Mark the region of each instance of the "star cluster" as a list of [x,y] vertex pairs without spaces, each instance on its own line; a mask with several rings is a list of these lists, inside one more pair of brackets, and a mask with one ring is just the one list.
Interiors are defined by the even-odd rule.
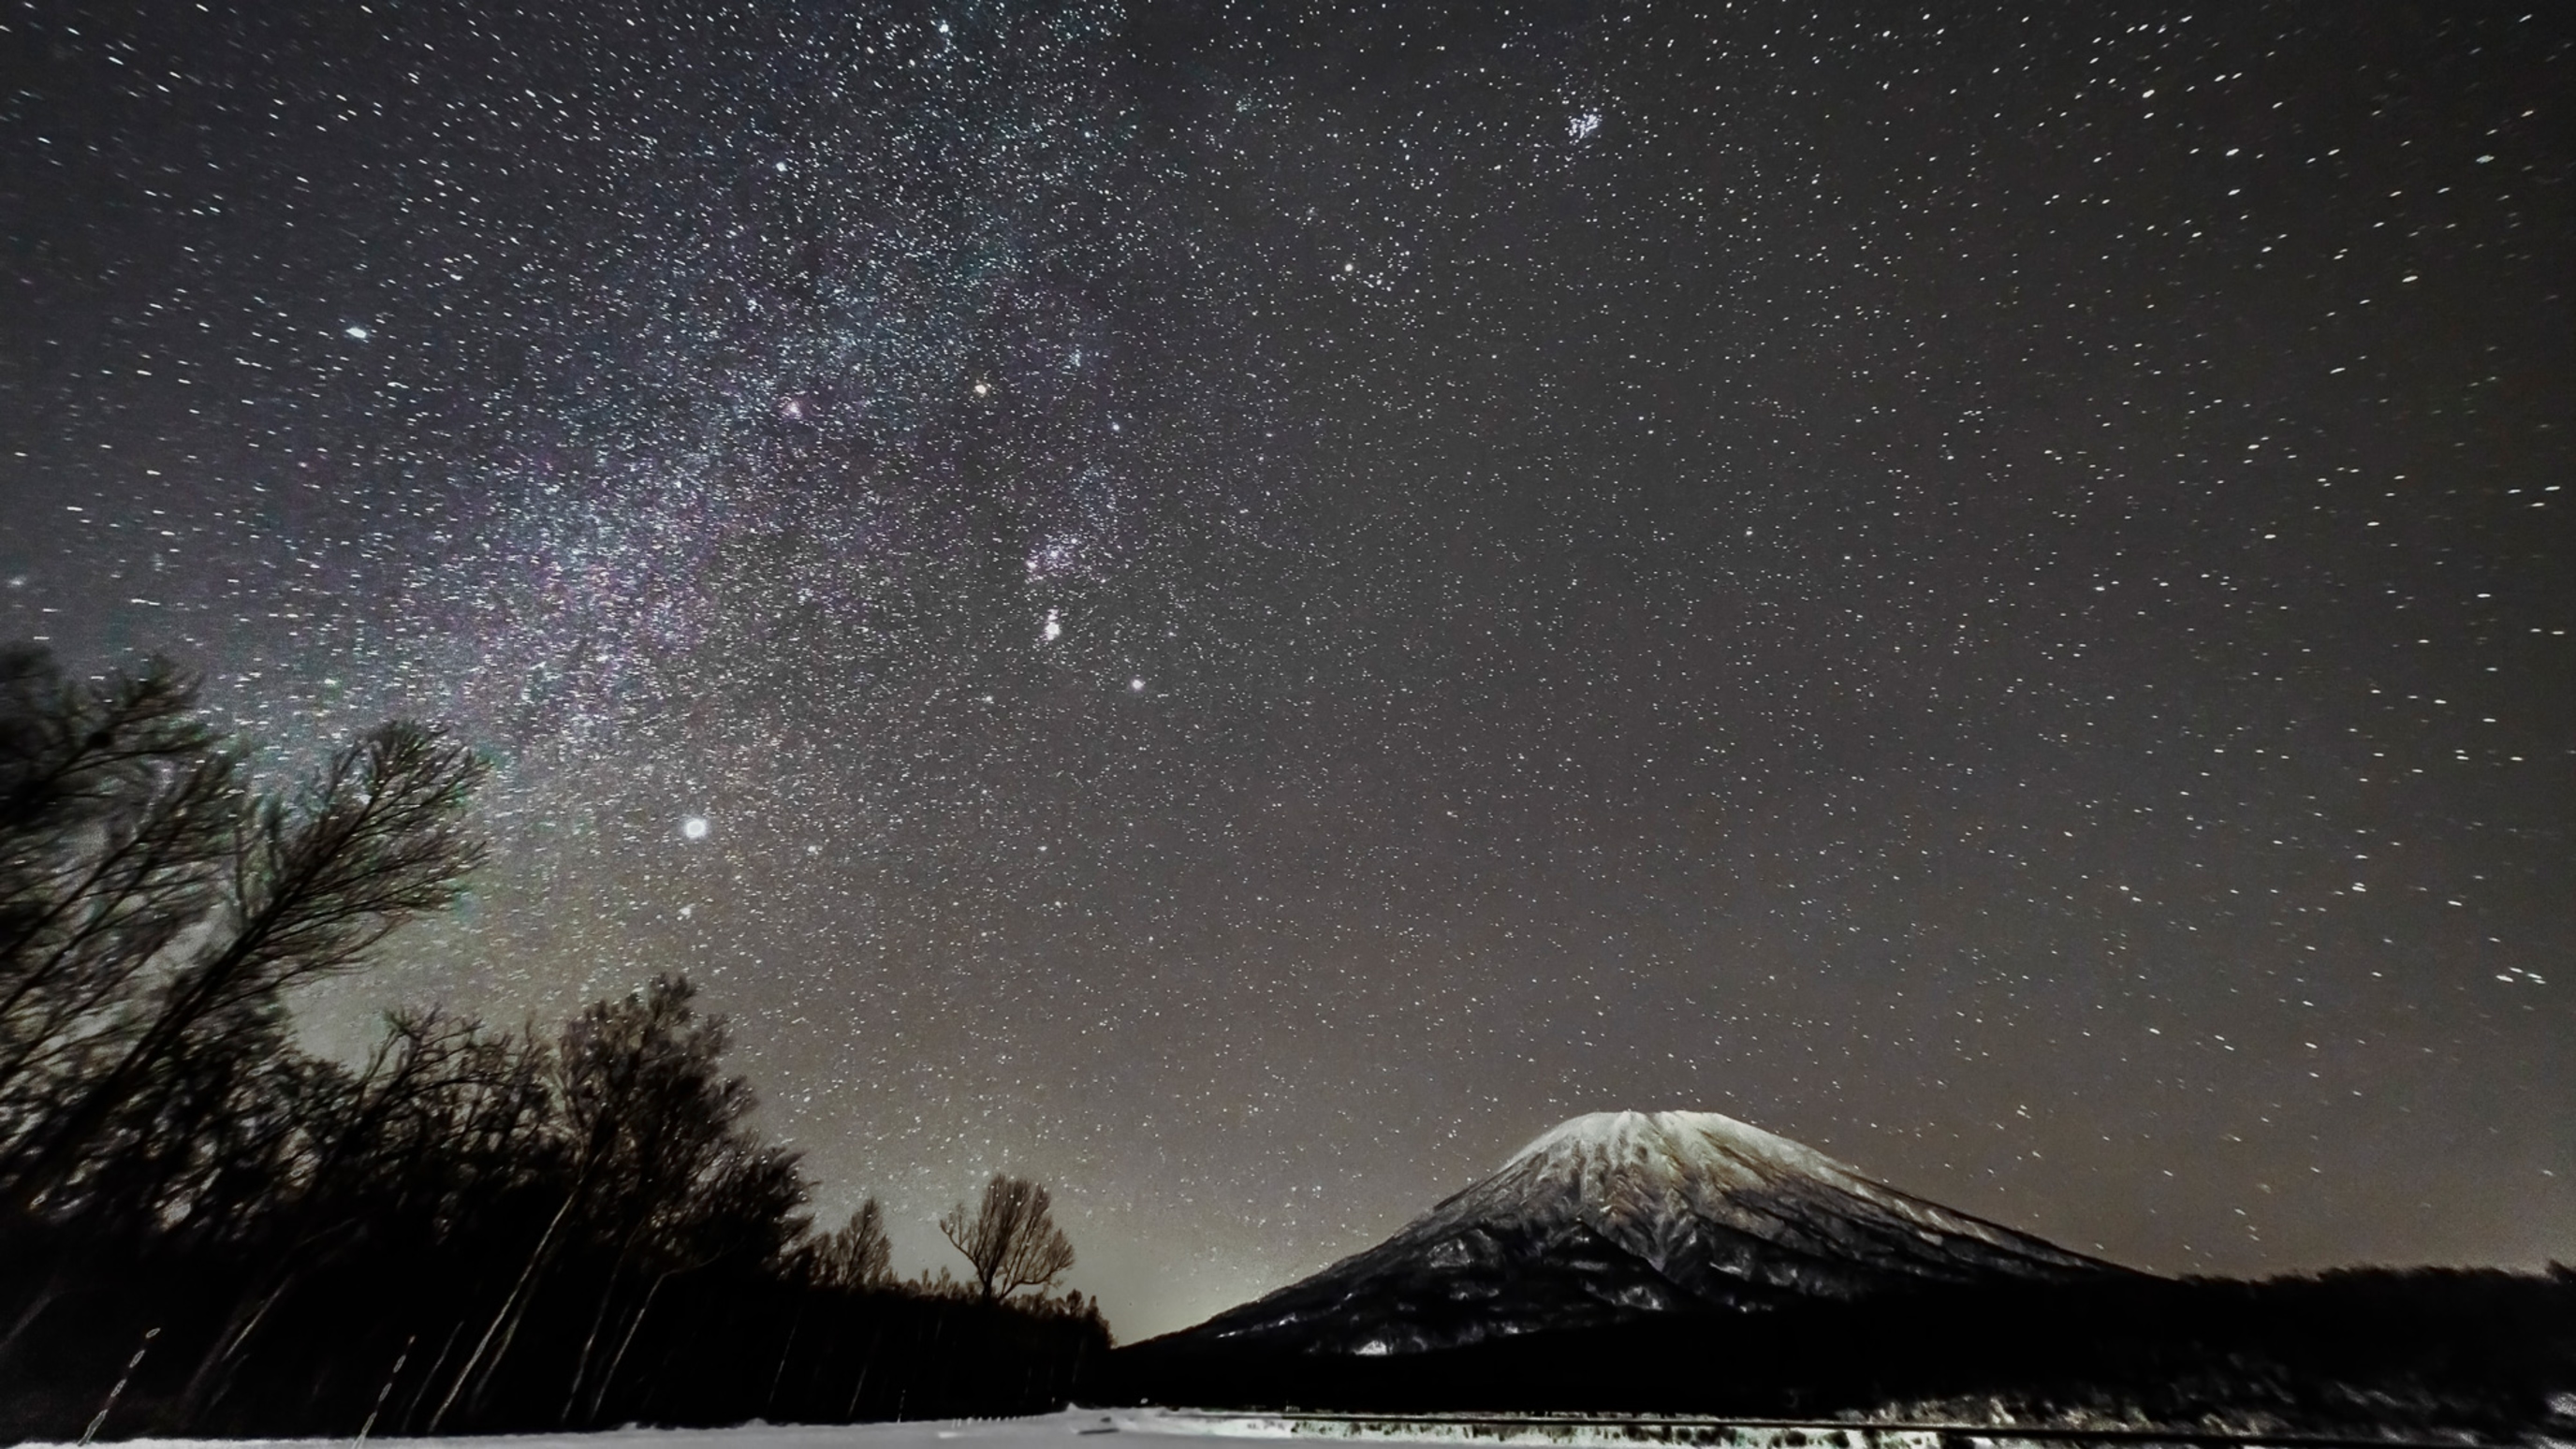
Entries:
[[696,976],[832,1212],[884,1195],[903,1267],[936,1262],[930,1216],[996,1168],[1044,1177],[1121,1334],[1166,1330],[1364,1245],[1560,1117],[1607,1107],[1719,1109],[1819,1145],[1917,1192],[2149,1268],[2260,1273],[2358,1260],[2543,1262],[2575,1233],[2576,588],[2571,588],[2571,29],[2544,8],[1798,6],[1770,4],[1272,6],[657,0],[627,6],[63,5],[9,15],[0,185],[13,245],[0,324],[0,610],[79,662],[159,648],[205,669],[216,706],[286,754],[394,711],[451,721],[500,764],[484,813],[498,850],[468,908],[306,1004],[317,1040],[351,1042],[392,999],[549,1017],[666,968]]

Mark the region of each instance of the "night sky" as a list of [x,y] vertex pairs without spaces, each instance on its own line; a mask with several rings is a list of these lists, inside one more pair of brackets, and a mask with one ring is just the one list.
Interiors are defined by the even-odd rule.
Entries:
[[2576,448],[2575,18],[2546,4],[1545,4],[449,3],[37,2],[0,11],[0,625],[92,670],[155,648],[204,670],[212,703],[288,758],[395,711],[448,721],[498,762],[483,808],[497,850],[467,906],[302,1002],[316,1044],[350,1050],[383,1004],[440,999],[515,1026],[681,968],[736,1022],[735,1054],[835,1215],[883,1194],[905,1270],[939,1262],[931,1216],[1000,1168],[1043,1178],[1122,1337],[1170,1329],[1367,1245],[1564,1116],[1607,1107],[1716,1109],[1807,1141],[1919,1194],[2164,1272],[2576,1257]]

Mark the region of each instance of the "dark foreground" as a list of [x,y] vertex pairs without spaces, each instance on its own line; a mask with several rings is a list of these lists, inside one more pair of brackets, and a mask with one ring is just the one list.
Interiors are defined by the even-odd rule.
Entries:
[[226,1354],[244,1335],[233,1284],[193,1276],[137,1292],[60,1304],[0,1358],[0,1440],[77,1440],[105,1408],[100,1437],[330,1438],[577,1431],[626,1424],[699,1426],[1028,1415],[1059,1409],[1072,1397],[1077,1376],[1108,1347],[1096,1318],[1021,1304],[993,1305],[891,1289],[828,1292],[744,1274],[671,1279],[622,1343],[624,1365],[597,1396],[571,1397],[576,1368],[596,1317],[572,1290],[538,1299],[497,1375],[440,1409],[481,1320],[457,1308],[479,1284],[328,1282],[278,1301],[239,1354]]
[[1870,1302],[1727,1316],[1668,1317],[1579,1332],[1527,1334],[1445,1351],[1381,1356],[1272,1354],[1174,1336],[1120,1349],[1086,1386],[1100,1401],[1393,1414],[1484,1412],[1721,1415],[1740,1418],[1836,1418],[1853,1415],[2029,1424],[2111,1423],[2380,1436],[2416,1431],[2507,1440],[2576,1433],[2576,1270],[2534,1276],[2485,1271],[2358,1271],[2262,1282],[2140,1280],[2075,1287],[1932,1291]]

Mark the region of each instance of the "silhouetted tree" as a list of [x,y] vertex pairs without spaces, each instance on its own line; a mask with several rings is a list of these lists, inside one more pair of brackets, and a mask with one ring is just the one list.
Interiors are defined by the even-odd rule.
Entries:
[[[639,1323],[668,1277],[728,1256],[760,1261],[776,1256],[804,1225],[789,1215],[805,1195],[791,1155],[762,1143],[739,1125],[757,1103],[746,1081],[720,1072],[727,1031],[721,1018],[700,1018],[692,1008],[696,989],[683,978],[664,975],[620,1002],[596,1004],[566,1026],[557,1055],[557,1093],[570,1151],[571,1176],[559,1206],[448,1389],[428,1427],[434,1430],[467,1387],[489,1385],[526,1319],[536,1283],[571,1241],[609,1245],[613,1255],[558,1418],[571,1419],[613,1312],[636,1277],[649,1277],[649,1286],[627,1312]],[[623,1348],[605,1372],[614,1376]]]
[[237,1220],[190,1205],[211,1240],[226,1221],[253,1221],[260,1239],[277,1248],[192,1372],[183,1399],[193,1413],[220,1397],[220,1372],[238,1361],[268,1311],[300,1282],[350,1261],[391,1236],[415,1236],[435,1243],[439,1227],[457,1223],[455,1195],[472,1201],[530,1165],[511,1148],[525,1149],[525,1132],[510,1129],[544,1112],[535,1068],[546,1058],[540,1047],[486,1034],[478,1024],[427,1010],[389,1014],[384,1037],[357,1071],[292,1052],[277,1057],[274,1073],[287,1147],[267,1162],[265,1217],[245,1212]]
[[1023,1287],[1050,1287],[1075,1261],[1074,1249],[1052,1219],[1049,1190],[1028,1179],[997,1173],[986,1185],[978,1206],[971,1212],[962,1201],[938,1220],[939,1229],[972,1266],[980,1298],[990,1304]]
[[802,1244],[794,1265],[806,1280],[825,1287],[849,1290],[880,1288],[892,1282],[891,1245],[880,1203],[871,1195],[841,1228]]
[[[127,967],[111,1022],[92,1035],[77,1076],[54,1085],[48,1110],[34,1114],[0,1163],[10,1206],[27,1213],[75,1182],[99,1137],[145,1096],[180,1085],[166,1065],[211,1050],[208,1038],[274,1021],[285,990],[317,977],[349,970],[404,919],[451,904],[483,849],[460,825],[463,807],[486,770],[477,758],[431,729],[398,720],[336,751],[294,799],[260,798],[230,828],[211,889],[184,892],[206,907]],[[209,754],[180,775],[189,782],[223,771]]]
[[77,1434],[113,1398],[111,1433],[326,1434],[455,1426],[518,1431],[609,1418],[680,1422],[1026,1411],[1060,1405],[1107,1330],[1048,1301],[977,1308],[890,1282],[883,1211],[872,1199],[838,1231],[814,1234],[795,1158],[750,1131],[751,1089],[721,1067],[726,1031],[677,976],[580,1013],[552,1040],[427,1011],[394,1013],[374,1049],[346,1065],[298,1050],[287,995],[297,983],[357,968],[402,920],[447,905],[480,853],[463,820],[483,766],[434,730],[395,722],[332,752],[300,790],[264,794],[248,777],[245,748],[201,716],[193,682],[164,663],[74,680],[41,647],[0,647],[0,1436]]
[[237,755],[195,714],[196,684],[162,661],[92,683],[67,680],[49,652],[24,644],[0,650],[0,1168],[31,1146],[31,1136],[145,1028],[138,1001],[147,977],[217,906],[221,872],[238,829],[244,802]]

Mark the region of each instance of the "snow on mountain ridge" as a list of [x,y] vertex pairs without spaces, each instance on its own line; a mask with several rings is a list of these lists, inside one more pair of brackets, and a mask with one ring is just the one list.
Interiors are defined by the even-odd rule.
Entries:
[[1659,1150],[1671,1157],[1689,1155],[1678,1148],[1698,1146],[1747,1166],[1763,1162],[1799,1171],[1837,1173],[1857,1178],[1857,1171],[1796,1142],[1719,1113],[1678,1110],[1650,1112],[1623,1110],[1582,1114],[1546,1131],[1512,1155],[1511,1161],[1585,1149],[1632,1155],[1643,1161]]
[[1598,1173],[1613,1200],[1633,1195],[1635,1187],[1612,1186],[1609,1179],[1622,1178],[1690,1196],[1692,1209],[1707,1213],[1712,1189],[1720,1197],[1766,1189],[1801,1180],[1826,1185],[1913,1225],[1918,1233],[1953,1234],[2007,1250],[2018,1250],[2035,1240],[1886,1186],[1806,1145],[1718,1113],[1695,1111],[1616,1111],[1580,1115],[1539,1136],[1508,1161],[1498,1177],[1525,1163],[1546,1170]]

